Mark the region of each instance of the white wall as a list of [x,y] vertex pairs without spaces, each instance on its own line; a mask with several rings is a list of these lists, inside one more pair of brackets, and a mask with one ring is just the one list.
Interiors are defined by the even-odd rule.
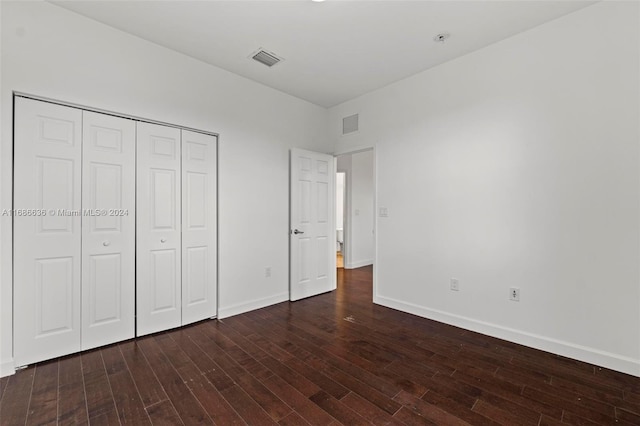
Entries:
[[[330,109],[330,129],[336,153],[376,145],[377,207],[387,207],[388,218],[377,217],[376,302],[391,307],[612,368],[640,376],[640,294],[639,75],[640,34],[637,2],[602,2]],[[340,137],[341,117],[360,113],[360,132],[346,137]],[[508,291],[513,286],[521,288],[521,302],[508,301]],[[449,279],[459,278],[460,292],[449,290]]]
[[345,173],[337,173],[336,178],[336,229],[344,229],[344,207],[345,185]]
[[[326,152],[327,113],[324,109],[90,20],[48,3],[32,2],[11,3],[0,2],[2,20],[0,102],[2,107],[0,165],[1,186],[0,208],[11,208],[12,91],[20,91],[61,100],[220,133],[219,157],[219,313],[222,317],[285,300],[288,295],[288,149],[294,147]],[[11,220],[2,216],[0,231],[0,307],[1,311],[0,354],[0,375],[12,372],[12,351]],[[265,278],[264,267],[272,267],[271,278]]]
[[373,150],[338,156],[337,171],[346,173],[346,213],[344,265],[346,269],[356,268],[372,264],[374,256],[374,238],[373,234],[374,220],[374,159]]

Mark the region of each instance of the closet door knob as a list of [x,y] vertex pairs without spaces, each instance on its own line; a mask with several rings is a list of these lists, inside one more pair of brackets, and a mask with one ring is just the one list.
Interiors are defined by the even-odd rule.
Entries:
[[103,247],[104,245],[105,247],[110,245],[110,241],[104,241],[103,243]]
[[162,238],[160,241],[162,242],[160,243],[165,243],[167,241],[166,238]]

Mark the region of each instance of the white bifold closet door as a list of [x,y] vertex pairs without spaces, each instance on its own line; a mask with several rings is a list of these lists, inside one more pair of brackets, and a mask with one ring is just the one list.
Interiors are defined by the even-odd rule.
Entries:
[[217,314],[217,274],[217,238],[216,173],[217,137],[182,129],[182,325],[212,317]]
[[15,362],[19,366],[134,337],[134,243],[135,195],[131,184],[135,177],[135,124],[129,120],[83,111],[79,109],[17,97],[15,101],[14,186],[14,206],[17,214],[14,218],[14,316]]
[[81,216],[71,214],[81,209],[82,125],[82,110],[20,98],[15,98],[14,157],[14,278],[14,356],[17,367],[81,350]]
[[134,337],[135,333],[135,147],[135,122],[127,119],[85,111],[83,115],[82,238],[82,344],[83,350]]
[[137,254],[136,285],[137,299],[137,335],[141,336],[181,325],[181,144],[180,129],[141,122],[137,124]]
[[137,134],[137,308],[137,335],[141,336],[215,316],[216,306],[216,137],[149,123],[138,123]]

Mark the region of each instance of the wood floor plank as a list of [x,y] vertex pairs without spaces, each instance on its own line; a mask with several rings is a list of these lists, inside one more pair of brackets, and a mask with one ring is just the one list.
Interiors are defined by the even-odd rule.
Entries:
[[139,346],[148,360],[153,367],[157,377],[182,420],[186,424],[213,424],[212,420],[202,407],[186,385],[173,366],[173,359],[169,358],[162,350],[153,337],[139,341]]
[[131,377],[128,371],[118,371],[120,372],[108,374],[109,381],[112,388],[116,410],[120,419],[121,423],[132,423],[138,425],[151,424],[145,408],[139,395],[136,390]]
[[276,423],[246,392],[238,386],[234,385],[220,392],[229,403],[243,419],[248,425],[275,425]]
[[187,355],[202,374],[205,374],[220,368],[207,353],[200,348],[190,336],[195,335],[195,339],[198,340],[198,335],[195,327],[183,331],[180,333],[172,335],[172,337]]
[[[298,335],[299,331],[297,328],[294,333],[287,336],[295,343],[315,354],[329,365],[338,369],[358,379],[387,396],[392,397],[398,393],[400,389],[392,384],[376,376],[372,371],[378,371],[379,367],[375,366],[374,364],[366,365],[366,369],[362,367],[364,365],[359,361],[357,356],[349,356],[348,352],[336,351],[325,351],[326,346],[318,346],[307,341]],[[356,362],[357,364],[352,363],[349,359]]]
[[234,380],[213,360],[213,356],[221,349],[207,338],[205,334],[201,332],[200,328],[193,327],[185,331],[192,343],[196,345],[199,351],[189,351],[195,357],[191,358],[199,369],[219,392],[235,384]]
[[318,364],[315,368],[322,368],[325,373],[335,380],[343,384],[353,392],[359,395],[368,401],[377,406],[386,412],[392,415],[401,408],[401,405],[392,399],[365,383],[339,369],[326,365],[323,367]]
[[154,426],[164,426],[185,425],[170,400],[167,399],[150,406],[145,409],[151,421]]
[[95,422],[99,424],[120,424],[112,392],[104,365],[100,350],[92,350],[81,354],[81,358],[84,383],[88,414],[89,419],[92,424]]
[[539,414],[536,419],[532,419],[528,416],[522,415],[518,410],[511,411],[505,410],[481,399],[479,399],[472,410],[503,425],[538,425],[540,418]]
[[31,425],[49,424],[57,422],[58,388],[58,359],[44,363],[38,364],[36,368],[31,399],[29,406],[26,424]]
[[302,417],[311,424],[322,426],[326,426],[332,423],[334,419],[287,382],[277,375],[273,375],[264,382],[267,387],[276,395],[284,401],[298,413]]
[[[548,406],[552,405],[556,402],[561,401],[568,401],[572,404],[571,407],[583,407],[588,410],[601,413],[609,417],[615,417],[615,407],[608,402],[594,399],[551,385],[551,378],[549,383],[540,381],[533,381],[528,383],[523,391],[523,395],[534,389],[546,396]],[[508,375],[498,374],[497,372],[496,376],[508,379]],[[525,398],[531,401],[531,396],[526,394]]]
[[219,391],[206,377],[219,371],[222,375],[213,377],[224,377],[225,386],[221,386],[222,391],[233,385],[233,381],[225,374],[217,364],[192,341],[190,336],[198,333],[181,332],[170,335],[192,361],[192,363],[181,363],[178,373],[184,382],[203,408],[211,418],[216,425],[244,425],[245,421],[241,417],[225,399]]
[[[300,373],[316,384],[322,389],[337,399],[340,399],[348,393],[348,389],[323,372],[327,371],[332,368],[328,366],[309,351],[283,338],[278,337],[276,333],[272,333],[266,329],[262,329],[261,334],[269,336],[272,341],[280,342],[281,348],[287,350],[297,358],[291,358],[286,362],[287,366]],[[392,379],[390,382],[397,385],[398,389],[393,389],[390,393],[395,394],[401,388],[406,387],[410,388],[415,392],[415,386],[407,379],[396,377],[392,374],[381,374],[376,372],[377,376],[384,376]],[[387,397],[386,401],[387,409],[394,406]],[[344,373],[337,371],[338,376]],[[361,382],[356,385],[362,387]],[[417,390],[422,394],[424,390]],[[268,352],[268,347],[263,349]],[[373,393],[377,393],[374,389]]]
[[576,402],[562,398],[558,395],[542,391],[535,388],[525,387],[522,395],[526,398],[552,405],[562,408],[564,412],[563,419],[569,414],[575,415],[584,418],[593,419],[597,422],[604,424],[615,423],[615,411],[610,415],[604,414],[589,407],[580,404],[581,400]]
[[238,379],[238,385],[275,421],[278,421],[287,416],[293,410],[283,402],[263,385],[260,381],[247,374],[243,374]]
[[394,416],[394,418],[409,426],[423,426],[436,425],[438,424],[422,416],[418,413],[409,408],[403,406]]
[[5,376],[7,377],[1,377],[0,380],[0,403],[2,400],[2,398],[4,394],[4,391],[7,385],[9,380],[9,376]]
[[405,407],[409,408],[423,417],[437,424],[455,426],[468,426],[470,424],[458,417],[436,406],[414,396],[406,392],[402,391],[393,399]]
[[286,364],[288,367],[302,375],[315,384],[320,388],[337,399],[340,399],[350,392],[349,390],[338,382],[323,373],[324,370],[317,370],[313,368],[314,367],[295,358],[287,360]]
[[[450,393],[441,393],[430,391],[424,394],[421,399],[438,408],[459,418],[472,425],[493,426],[499,425],[500,424],[476,412],[472,411],[473,407],[459,402],[457,398],[452,398]],[[476,400],[473,405],[478,401]]]
[[[458,381],[449,376],[437,374],[430,378],[423,379],[423,383],[428,387],[428,391],[423,395],[423,399],[427,400],[433,404],[438,405],[437,401],[443,398],[454,401],[458,404],[466,409],[471,410],[479,398],[482,394],[482,390],[476,387]],[[438,399],[433,400],[434,395],[438,395]]]
[[133,424],[140,425],[151,424],[140,395],[118,346],[112,345],[102,349],[103,358],[107,375],[112,391],[116,408],[119,418],[122,423],[132,422]]
[[[232,355],[219,353],[213,358],[218,360],[218,363],[246,394],[248,394],[273,420],[278,421],[290,413],[291,409],[276,396],[267,389],[259,380],[255,378],[246,370],[236,363]],[[227,352],[238,351],[242,352],[240,348],[229,338],[225,347]],[[235,392],[227,392],[226,389],[220,391],[225,395],[229,394],[235,398],[243,398],[241,394]],[[259,416],[254,410],[251,416]],[[238,412],[244,417],[242,413],[235,407]]]
[[[637,409],[638,410],[640,410],[640,393],[636,393],[632,391],[625,390],[624,400],[634,405]],[[638,414],[640,414],[640,411],[632,410]]]
[[635,413],[624,409],[618,408],[616,408],[616,418],[617,420],[627,422],[631,424],[640,425],[640,415],[639,415]]
[[542,415],[540,421],[539,426],[559,426],[564,424],[566,423],[563,423],[559,420],[554,419],[544,415]]
[[602,367],[595,367],[594,370],[594,374],[599,380],[606,379],[608,383],[619,386],[625,390],[635,392],[640,394],[640,384],[636,377],[623,373],[612,370]]
[[[517,412],[522,418],[527,418],[537,423],[541,413],[554,418],[561,418],[562,410],[544,403],[529,400],[521,396],[522,388],[519,386],[514,389],[509,389],[501,379],[495,378],[492,380],[486,378],[480,379],[456,372],[452,377],[455,381],[467,386],[480,389],[479,398],[499,408],[509,411]],[[479,394],[475,389],[472,392],[473,395]],[[442,375],[436,379],[442,380]]]
[[287,416],[279,421],[277,425],[284,426],[299,426],[312,425],[306,421],[298,414],[294,412],[292,412]]
[[341,399],[341,402],[356,412],[374,425],[384,425],[399,426],[403,424],[387,412],[358,395],[352,392]]
[[592,426],[606,424],[608,423],[602,423],[598,421],[594,421],[588,418],[585,418],[571,412],[566,412],[563,418],[563,424],[567,424],[577,426]]
[[320,387],[307,379],[302,375],[292,370],[285,365],[270,357],[262,360],[261,363],[267,367],[276,374],[304,395],[308,397],[317,393],[321,390]]
[[119,345],[120,350],[134,381],[145,407],[161,402],[169,399],[157,378],[152,368],[137,345],[136,341],[127,341]]
[[6,390],[0,405],[0,416],[2,416],[3,423],[5,422],[9,425],[24,425],[26,421],[36,368],[35,366],[31,366],[24,369],[17,371],[14,375],[9,377]]
[[58,410],[57,421],[58,425],[75,425],[88,423],[87,402],[86,402],[81,359],[79,356],[68,356],[60,359],[59,363],[58,404]]
[[[203,376],[193,375],[186,383],[190,390],[204,409],[209,415],[215,424],[224,425],[244,425],[245,421],[242,418],[216,388]],[[183,367],[179,373],[185,377],[191,376],[185,370],[189,367]]]
[[[272,376],[274,373],[256,359],[251,356],[241,348],[237,347],[228,351],[228,354],[234,359],[236,363],[247,371],[251,372],[251,374],[259,380],[263,381]],[[265,359],[262,357],[258,359]]]
[[90,418],[90,426],[120,426],[121,424],[119,418],[115,409],[113,410],[107,411]]
[[339,421],[346,425],[351,425],[356,426],[369,424],[366,419],[359,415],[348,407],[325,392],[324,391],[320,391],[310,397],[309,399]]

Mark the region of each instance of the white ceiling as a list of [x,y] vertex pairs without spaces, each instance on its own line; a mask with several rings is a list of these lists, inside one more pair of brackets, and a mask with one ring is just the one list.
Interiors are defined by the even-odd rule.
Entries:
[[[334,0],[318,3],[308,0],[268,1],[55,1],[58,5],[98,21],[319,105],[329,107],[348,100],[594,3],[590,1],[482,1],[356,1]],[[270,69],[248,57],[260,47],[280,55],[284,60]],[[433,42],[433,37],[442,31],[452,34],[445,44]]]

